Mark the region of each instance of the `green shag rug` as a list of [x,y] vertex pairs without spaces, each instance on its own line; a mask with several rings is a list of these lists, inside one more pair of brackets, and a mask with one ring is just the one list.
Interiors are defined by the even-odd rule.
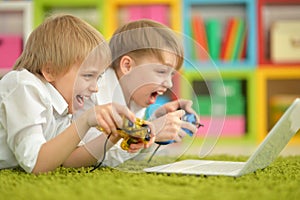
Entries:
[[[300,156],[288,156],[286,157],[280,157],[267,168],[238,178],[218,176],[193,176],[177,175],[155,174],[149,174],[141,172],[143,165],[132,162],[128,162],[119,167],[119,169],[105,168],[105,167],[97,169],[93,172],[89,172],[90,168],[70,169],[64,168],[60,168],[53,172],[45,174],[35,175],[29,174],[17,169],[10,169],[0,170],[0,200],[7,200],[12,199],[17,200],[22,199],[27,200],[44,199],[42,200],[55,199],[71,200],[82,199],[92,200],[107,199],[111,200],[118,199],[126,200],[133,199],[150,200],[169,199],[188,200],[201,199],[220,199],[224,200],[247,199],[284,199],[293,200],[300,199]],[[222,155],[206,157],[206,159],[228,160],[245,161],[247,157],[236,157]],[[180,159],[195,158],[191,156],[186,156]]]

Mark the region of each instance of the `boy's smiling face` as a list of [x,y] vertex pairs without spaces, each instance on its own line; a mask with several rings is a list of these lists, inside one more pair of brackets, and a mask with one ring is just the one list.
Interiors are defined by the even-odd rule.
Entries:
[[94,93],[98,91],[97,81],[98,79],[104,71],[106,67],[104,67],[103,63],[98,60],[100,59],[93,59],[95,60],[85,61],[81,65],[75,64],[71,67],[69,71],[65,73],[60,75],[54,76],[44,70],[43,74],[46,80],[52,84],[63,97],[68,104],[69,113],[73,113],[83,108],[85,100],[91,97],[92,93]]
[[124,56],[121,60],[121,66],[117,73],[119,78],[120,83],[127,103],[129,106],[130,101],[134,101],[138,105],[142,107],[147,107],[150,105],[155,103],[158,96],[163,94],[174,85],[172,83],[172,78],[175,72],[175,67],[176,59],[175,55],[167,52],[164,52],[163,56],[165,63],[162,63],[157,59],[153,57],[145,58],[141,58],[135,61],[128,56]]
[[[85,100],[90,98],[92,94],[97,92],[98,90],[97,82],[104,70],[99,70],[99,65],[93,64],[95,65],[83,65],[79,68],[75,82],[73,86],[72,102],[73,108],[73,113],[78,110],[83,109]],[[71,105],[70,103],[69,106]]]
[[73,113],[78,110],[83,108],[85,99],[89,98],[94,93],[98,91],[97,80],[100,76],[103,70],[99,70],[99,66],[93,65],[80,66],[82,67],[77,66],[73,66],[68,72],[63,75],[57,77],[51,83],[60,93],[66,101],[68,103],[69,113]]

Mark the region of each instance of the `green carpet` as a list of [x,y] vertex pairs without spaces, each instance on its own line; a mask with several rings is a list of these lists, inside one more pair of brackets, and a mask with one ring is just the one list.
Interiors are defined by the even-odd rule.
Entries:
[[[107,168],[101,168],[89,173],[90,168],[72,169],[60,168],[53,172],[46,174],[37,175],[28,174],[20,170],[0,170],[0,199],[5,200],[14,199],[28,199],[32,200],[39,199],[62,199],[67,200],[86,199],[90,200],[97,199],[139,199],[143,200],[150,199],[176,199],[180,200],[209,199],[220,199],[224,200],[241,199],[287,199],[291,200],[300,198],[300,156],[288,156],[286,157],[280,157],[267,168],[238,178],[218,176],[195,176],[156,174],[148,174],[140,172],[142,165],[138,166],[132,162],[126,163],[120,167],[122,170]],[[210,156],[206,159],[230,160],[245,161],[245,157],[220,156]],[[136,173],[125,171],[124,170],[134,170],[136,167]],[[183,159],[194,157],[184,157]]]

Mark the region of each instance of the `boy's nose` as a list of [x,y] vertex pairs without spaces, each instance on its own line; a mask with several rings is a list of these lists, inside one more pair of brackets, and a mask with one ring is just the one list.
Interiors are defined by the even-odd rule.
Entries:
[[98,85],[96,84],[91,86],[90,87],[90,91],[94,92],[94,93],[98,92]]
[[173,79],[169,78],[165,80],[164,81],[162,85],[167,88],[172,88],[173,85],[172,80]]

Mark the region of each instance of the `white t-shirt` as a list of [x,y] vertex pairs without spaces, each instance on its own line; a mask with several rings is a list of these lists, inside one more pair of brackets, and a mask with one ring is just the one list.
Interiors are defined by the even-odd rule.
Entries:
[[[126,105],[126,103],[121,86],[120,85],[117,77],[114,70],[109,67],[98,82],[98,91],[95,98],[96,104],[100,105],[109,103],[114,102],[122,105]],[[110,148],[106,154],[106,158],[103,163],[104,165],[114,167],[126,161],[127,160],[137,156],[140,153],[129,153],[121,148],[119,144],[123,141],[121,139],[117,144]],[[102,134],[100,131],[94,128],[91,128],[81,142],[85,143]],[[131,111],[135,113],[136,117],[143,119],[145,114],[146,108],[142,108],[136,105],[130,105],[129,108]]]
[[25,171],[30,172],[33,170],[41,147],[45,142],[55,137],[69,126],[71,121],[72,116],[68,112],[68,104],[60,94],[50,83],[41,81],[38,77],[24,69],[21,71],[12,71],[5,75],[0,81],[0,169],[21,166]]

